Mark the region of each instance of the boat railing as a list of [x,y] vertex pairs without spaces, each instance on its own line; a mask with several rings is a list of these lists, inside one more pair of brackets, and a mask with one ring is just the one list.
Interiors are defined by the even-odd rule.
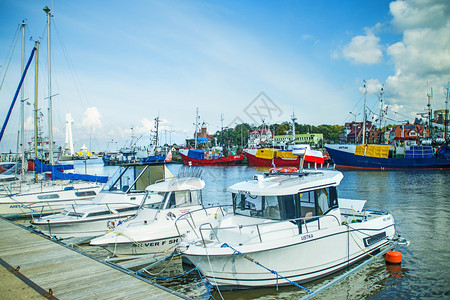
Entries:
[[[331,219],[337,222],[339,226],[341,223],[337,216],[331,214],[329,215],[312,216],[282,220],[273,220],[267,221],[267,219],[259,223],[221,227],[215,227],[210,223],[204,223],[199,226],[199,231],[202,239],[202,243],[206,246],[208,240],[217,240],[220,244],[219,232],[230,231],[239,232],[240,235],[243,236],[250,232],[250,235],[247,234],[247,241],[251,241],[254,237],[258,237],[259,242],[263,243],[263,236],[275,233],[281,237],[280,233],[283,231],[291,232],[295,227],[289,226],[282,229],[278,228],[273,231],[265,231],[262,229],[271,225],[291,223],[297,225],[298,231],[298,235],[321,229],[321,221],[326,218]],[[246,228],[256,228],[256,236],[253,230],[246,230]],[[206,241],[203,232],[211,232],[205,236],[209,237]],[[303,227],[307,231],[303,233]],[[243,244],[243,241],[239,243]]]
[[[204,207],[187,212],[179,216],[175,221],[175,226],[178,234],[181,238],[181,233],[178,226],[178,223],[181,222],[185,221],[196,235],[199,237],[197,233],[197,226],[195,220],[194,213],[202,211],[204,211],[206,216],[208,216],[208,211],[216,209],[215,217],[218,219],[219,218],[225,216],[225,212],[224,205],[219,205],[221,206],[216,206]],[[220,211],[221,216],[217,216],[217,215]],[[200,224],[199,229],[201,226]]]

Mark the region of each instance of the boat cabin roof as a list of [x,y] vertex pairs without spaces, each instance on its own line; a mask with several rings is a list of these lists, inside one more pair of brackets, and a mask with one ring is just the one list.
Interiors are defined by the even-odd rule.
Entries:
[[171,177],[173,178],[168,178],[163,181],[154,184],[147,187],[146,190],[150,192],[169,192],[173,191],[192,190],[200,190],[204,188],[205,182],[201,179],[197,177],[187,177],[179,178]]
[[322,170],[316,171],[304,170],[304,171],[296,173],[269,175],[255,175],[253,180],[249,180],[235,184],[229,187],[230,192],[235,193],[265,196],[292,195],[301,192],[309,191],[339,185],[339,184],[343,177],[342,173],[336,170]]

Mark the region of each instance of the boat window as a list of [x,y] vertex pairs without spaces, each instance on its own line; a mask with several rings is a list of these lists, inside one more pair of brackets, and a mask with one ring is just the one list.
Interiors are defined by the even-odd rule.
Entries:
[[261,216],[263,215],[262,208],[262,197],[260,196],[256,196],[241,194],[237,194],[233,193],[233,200],[234,212],[237,214],[248,216]]
[[97,216],[108,215],[112,212],[108,211],[99,211],[101,212],[96,212],[90,213],[86,216],[88,217],[92,217]]
[[91,196],[95,196],[96,194],[96,192],[94,191],[82,191],[80,192],[75,192],[75,195],[79,197]]
[[133,207],[129,207],[116,209],[117,212],[123,212],[136,211],[138,208],[138,206],[131,206]]
[[142,208],[156,209],[160,208],[161,205],[164,204],[164,199],[165,193],[163,192],[158,192],[160,193],[154,192],[152,192],[147,195],[143,205]]
[[192,204],[195,205],[200,205],[202,202],[202,197],[201,190],[192,190],[191,192],[191,196]]
[[61,197],[57,194],[45,194],[43,195],[38,195],[37,198],[42,200],[45,199],[57,199]]
[[316,214],[314,192],[305,192],[298,194],[298,195],[300,199],[300,217],[305,218],[303,217],[310,216],[315,216]]
[[324,189],[319,189],[321,190],[316,190],[315,193],[317,199],[318,209],[318,214],[321,215],[328,211],[329,209],[328,196],[328,192]]
[[69,212],[68,216],[71,216],[80,218],[84,215],[81,213]]
[[278,204],[278,200],[276,196],[265,196],[264,203],[264,207],[263,216],[264,218],[273,219],[281,219],[280,209],[279,208]]
[[281,219],[285,219],[286,220],[290,219],[294,219],[298,217],[297,211],[295,203],[295,195],[285,195],[283,196],[278,196],[278,199],[281,212]]
[[190,191],[174,191],[176,192],[171,192],[166,209],[171,208],[187,206],[189,206],[192,204],[190,195]]

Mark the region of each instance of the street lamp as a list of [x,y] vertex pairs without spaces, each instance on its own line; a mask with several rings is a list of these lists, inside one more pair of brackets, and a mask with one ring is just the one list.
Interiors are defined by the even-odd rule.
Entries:
[[355,117],[355,120],[353,126],[354,128],[355,144],[357,143],[356,138],[356,117],[362,113],[355,114],[351,112],[349,113]]

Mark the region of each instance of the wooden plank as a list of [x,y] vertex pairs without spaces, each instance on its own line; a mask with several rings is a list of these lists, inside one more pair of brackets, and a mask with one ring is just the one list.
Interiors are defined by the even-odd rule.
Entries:
[[61,299],[88,299],[92,298],[103,299],[119,298],[134,299],[178,299],[178,296],[133,276],[118,270],[57,243],[0,218],[0,257],[13,266],[20,266],[20,272],[38,285],[47,290],[51,287],[55,296]]

